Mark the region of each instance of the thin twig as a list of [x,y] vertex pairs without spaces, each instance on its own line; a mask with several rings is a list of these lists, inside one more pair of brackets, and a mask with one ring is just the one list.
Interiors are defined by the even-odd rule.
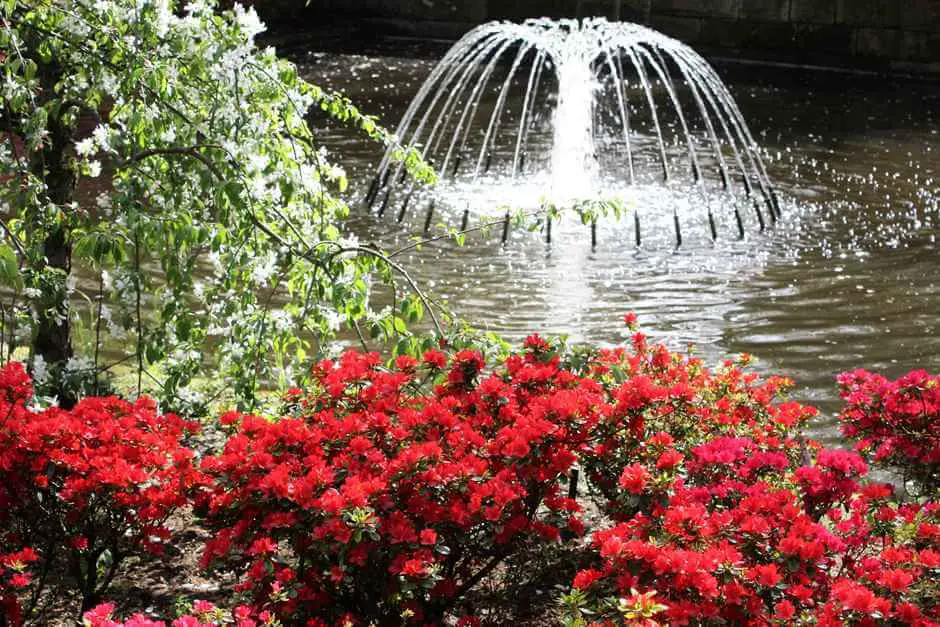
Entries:
[[359,324],[358,320],[352,318],[353,326],[354,328],[364,352],[368,353],[369,349]]
[[142,379],[144,367],[143,360],[143,331],[141,305],[141,284],[140,261],[139,226],[135,224],[134,241],[134,250],[135,278],[134,282],[135,290],[136,323],[137,343],[137,349],[136,353],[138,370],[137,375],[137,396],[140,397],[142,392]]
[[[447,233],[418,241],[398,249],[387,255],[390,259],[408,251],[433,242],[451,238],[455,236],[484,230],[491,227],[500,225],[504,223],[505,217],[500,219],[484,223],[463,230]],[[539,212],[522,213],[523,218],[539,215]]]
[[152,156],[175,155],[189,156],[197,159],[203,163],[213,174],[217,178],[221,180],[225,178],[216,165],[207,157],[198,151],[201,149],[210,148],[217,149],[221,149],[221,146],[210,144],[199,144],[187,147],[175,147],[155,148],[144,150],[134,155],[123,161],[120,165],[125,166],[131,163],[143,160]]
[[98,368],[101,339],[101,331],[104,285],[104,275],[103,270],[99,272],[99,285],[95,332],[94,369],[94,387],[95,395],[99,395],[99,366]]
[[402,266],[383,253],[377,250],[363,246],[356,246],[352,247],[341,247],[337,253],[337,255],[349,252],[362,252],[382,261],[402,276],[412,290],[422,302],[428,312],[439,335],[444,336],[445,332],[433,309],[433,304],[423,292],[414,280]]

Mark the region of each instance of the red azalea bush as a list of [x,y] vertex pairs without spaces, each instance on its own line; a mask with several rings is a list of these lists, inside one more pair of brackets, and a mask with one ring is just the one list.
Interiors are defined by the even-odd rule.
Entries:
[[894,381],[862,369],[839,375],[838,380],[846,406],[840,415],[843,435],[858,440],[858,450],[871,456],[874,461],[901,469],[906,479],[913,480],[924,494],[940,495],[940,375],[931,375],[923,370],[913,371]]
[[791,382],[778,376],[763,381],[729,361],[712,373],[701,360],[672,353],[662,346],[648,348],[645,336],[638,333],[633,337],[633,349],[602,350],[588,365],[591,378],[606,388],[613,404],[613,410],[600,418],[582,461],[589,479],[606,499],[608,512],[616,518],[628,519],[639,513],[649,513],[675,481],[693,471],[702,483],[717,482],[724,478],[748,479],[772,473],[801,460],[806,452],[798,436],[798,427],[816,414],[816,409],[793,403],[777,404],[773,402]]
[[[194,453],[183,445],[183,438],[197,427],[172,415],[157,415],[153,401],[144,398],[132,404],[116,398],[86,398],[69,411],[54,407],[41,412],[27,407],[32,393],[29,378],[19,363],[10,363],[0,371],[0,522],[8,540],[21,547],[34,546],[39,552],[36,571],[67,573],[83,599],[83,609],[95,604],[126,558],[142,551],[159,553],[170,538],[165,522],[176,511],[188,503],[187,491],[203,481],[194,463]],[[35,585],[42,585],[46,578],[37,576]]]
[[940,624],[940,535],[940,504],[899,504],[892,501],[892,488],[886,485],[870,484],[861,488],[846,506],[829,512],[827,523],[843,544],[835,570],[828,570],[830,578],[827,597],[820,597],[821,601],[813,614],[820,625],[867,625],[888,623],[924,626]]
[[852,498],[846,508],[836,508],[820,523],[804,513],[796,491],[760,482],[736,494],[715,495],[726,488],[720,484],[708,489],[678,488],[671,490],[667,502],[647,517],[640,515],[611,529],[595,533],[594,544],[602,563],[596,568],[581,571],[574,580],[575,592],[566,598],[575,616],[588,607],[596,617],[616,622],[630,616],[668,624],[773,624],[868,625],[883,624],[936,625],[940,619],[940,538],[937,534],[940,511],[937,507],[897,506],[869,493],[889,489],[874,485]]
[[797,621],[830,625],[890,623],[925,625],[940,620],[937,520],[940,510],[935,505],[898,507],[889,503],[890,486],[860,484],[868,467],[856,453],[824,449],[800,439],[798,429],[816,410],[778,399],[788,382],[775,376],[763,381],[730,362],[712,373],[699,361],[646,346],[644,336],[634,336],[634,350],[603,351],[589,366],[594,378],[610,391],[614,410],[599,419],[591,446],[581,459],[616,525],[592,536],[599,563],[575,576],[573,593],[566,597],[573,625],[586,624],[588,615],[598,624],[642,623],[655,624],[782,624]]
[[462,351],[450,358],[433,350],[421,362],[402,356],[391,370],[381,369],[379,355],[348,352],[337,362],[324,361],[315,368],[316,390],[292,397],[292,412],[276,421],[230,414],[222,418],[237,429],[219,456],[205,459],[202,468],[216,479],[215,490],[205,504],[208,523],[218,531],[207,547],[204,562],[244,568],[244,587],[263,600],[275,595],[277,615],[290,624],[352,623],[376,621],[435,623],[458,608],[468,592],[525,543],[558,541],[562,530],[580,532],[577,503],[562,496],[560,484],[589,435],[605,398],[598,384],[561,368],[545,342],[533,336],[523,355],[514,355],[489,375],[479,352]]

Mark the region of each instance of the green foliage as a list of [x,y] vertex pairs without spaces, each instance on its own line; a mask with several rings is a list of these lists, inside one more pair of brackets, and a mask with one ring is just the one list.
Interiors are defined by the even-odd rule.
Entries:
[[[420,183],[433,183],[436,175],[415,150],[401,148],[387,131],[343,97],[302,81],[293,65],[253,41],[263,28],[252,8],[220,11],[213,0],[196,0],[181,7],[171,0],[8,0],[0,9],[0,57],[3,140],[0,144],[0,208],[4,215],[0,280],[16,292],[18,343],[39,345],[43,327],[78,324],[76,301],[83,296],[94,305],[89,339],[67,363],[44,364],[41,350],[33,358],[34,375],[52,391],[62,391],[61,371],[97,376],[109,368],[98,359],[104,346],[121,364],[136,366],[138,388],[147,387],[175,410],[192,411],[217,394],[233,394],[243,407],[255,404],[259,387],[298,380],[308,371],[307,363],[341,332],[363,321],[405,351],[417,348],[406,324],[421,319],[429,305],[422,293],[408,299],[402,309],[376,314],[369,305],[370,288],[376,279],[390,283],[405,270],[380,253],[346,236],[340,227],[350,210],[340,196],[348,185],[344,173],[318,144],[305,118],[313,108],[387,146]],[[210,363],[218,387],[197,393],[192,384],[196,371]],[[98,194],[75,194],[76,181],[96,179],[82,185]],[[94,280],[77,281],[72,264]],[[67,261],[55,261],[49,250],[63,252]]]

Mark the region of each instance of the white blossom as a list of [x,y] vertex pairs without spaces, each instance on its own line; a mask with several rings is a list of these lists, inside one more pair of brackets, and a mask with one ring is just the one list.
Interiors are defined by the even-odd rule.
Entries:
[[91,359],[81,356],[77,357],[72,357],[67,360],[65,367],[66,372],[71,373],[82,373],[94,370],[94,365]]
[[252,270],[251,277],[253,283],[261,287],[267,286],[269,280],[274,274],[276,270],[277,260],[277,255],[274,253],[270,253],[264,256],[263,260],[257,263]]
[[78,156],[83,157],[91,156],[96,150],[95,139],[92,137],[88,137],[78,141],[75,145],[75,151]]
[[276,331],[282,333],[290,330],[293,326],[293,321],[290,315],[282,309],[280,309],[271,313],[270,317],[273,325]]
[[96,200],[96,206],[104,212],[110,211],[112,204],[112,200],[110,194],[104,193],[106,192],[102,192],[97,195]]
[[41,355],[35,355],[32,364],[32,376],[33,380],[36,384],[40,385],[46,382],[49,376],[48,367],[43,356]]
[[186,387],[187,388],[182,388],[177,391],[177,395],[180,401],[190,406],[195,406],[203,403],[205,399],[205,395],[193,389]]
[[359,238],[355,234],[350,234],[337,240],[337,242],[341,247],[346,248],[357,248],[360,242]]
[[110,150],[110,128],[106,125],[99,125],[93,130],[92,137],[101,150]]
[[250,40],[257,35],[266,30],[266,28],[260,19],[253,7],[246,8],[242,5],[237,3],[234,6],[235,17],[238,24]]
[[328,328],[332,333],[340,330],[341,326],[346,319],[346,316],[330,308],[321,308],[321,313],[323,316]]

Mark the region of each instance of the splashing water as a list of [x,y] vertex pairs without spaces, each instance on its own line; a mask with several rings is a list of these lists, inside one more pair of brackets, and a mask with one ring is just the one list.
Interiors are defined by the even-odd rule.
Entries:
[[555,131],[551,157],[551,173],[559,175],[552,176],[549,197],[553,200],[568,200],[588,197],[597,185],[597,169],[593,132],[593,109],[595,81],[588,64],[578,59],[562,59],[558,70],[559,88],[558,104],[553,121]]
[[[478,198],[501,205],[500,198],[478,193],[481,186],[532,206],[550,203],[561,206],[592,198],[637,198],[644,189],[665,187],[682,191],[691,201],[672,207],[677,241],[681,242],[680,224],[704,209],[712,239],[718,239],[718,226],[726,226],[741,239],[748,225],[761,229],[779,217],[779,204],[754,140],[732,96],[710,65],[687,45],[640,25],[602,20],[551,20],[542,18],[520,24],[501,22],[478,26],[458,42],[432,71],[402,118],[397,133],[405,145],[414,147],[439,170],[443,183],[437,194],[461,187],[475,189]],[[382,215],[390,205],[399,204],[398,217],[402,220],[417,189],[405,182],[403,165],[393,162],[391,149],[384,156],[365,200]]]

